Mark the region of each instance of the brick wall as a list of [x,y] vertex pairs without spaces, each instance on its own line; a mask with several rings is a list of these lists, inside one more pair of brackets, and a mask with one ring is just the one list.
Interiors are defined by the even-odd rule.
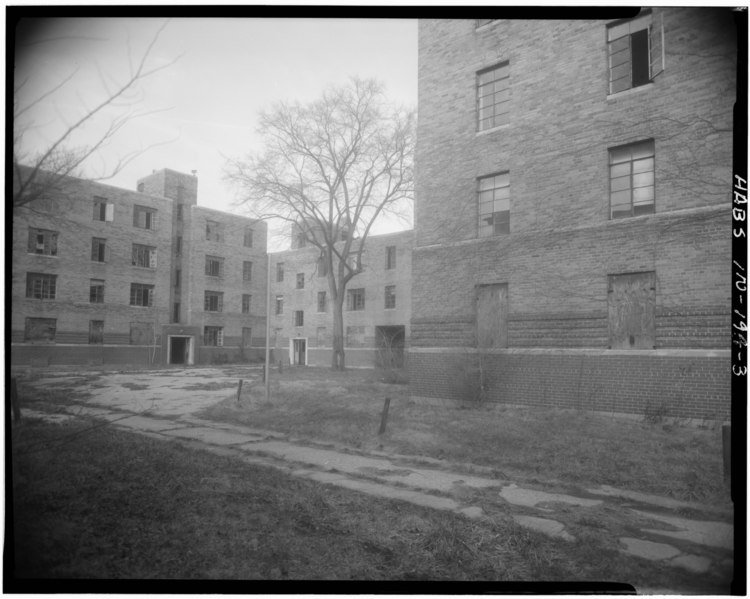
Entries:
[[[728,350],[706,351],[677,350],[622,352],[558,350],[496,350],[482,354],[466,349],[422,350],[414,348],[408,353],[410,392],[412,396],[435,399],[472,401],[480,379],[484,382],[487,401],[502,404],[579,409],[642,416],[659,413],[665,416],[690,419],[730,420],[730,359]],[[483,379],[478,373],[481,358]]]
[[[362,260],[363,271],[349,282],[347,289],[365,288],[365,309],[360,311],[347,310],[344,301],[344,335],[348,327],[364,327],[364,347],[371,349],[362,353],[360,346],[354,351],[345,351],[347,366],[374,366],[376,326],[404,326],[407,345],[410,335],[412,260],[413,231],[395,233],[368,237]],[[277,348],[288,348],[290,338],[306,338],[308,345],[308,360],[311,365],[330,365],[333,327],[332,304],[327,278],[318,276],[317,265],[319,250],[313,246],[271,254],[271,302],[280,294],[284,299],[284,312],[280,315],[272,314],[272,334]],[[395,285],[396,305],[395,309],[385,309],[385,285]],[[385,269],[385,253],[388,246],[396,246],[396,268]],[[318,291],[326,291],[327,304],[325,312],[318,312]],[[293,315],[296,310],[304,311],[304,325],[299,327],[294,324]],[[276,280],[277,263],[284,263],[284,279],[281,283]],[[296,280],[299,273],[304,275],[304,288],[298,290]],[[312,347],[316,350],[313,358],[310,354]]]
[[[419,104],[413,268],[410,373],[413,396],[457,398],[466,392],[449,363],[476,346],[476,289],[478,285],[507,284],[507,349],[491,356],[495,401],[638,412],[664,396],[674,414],[728,414],[729,356],[699,350],[729,351],[732,118],[736,63],[736,33],[730,10],[694,8],[652,8],[654,27],[664,24],[665,69],[649,84],[616,94],[608,93],[607,22],[588,20],[568,21],[499,20],[477,29],[473,20],[425,20],[419,26]],[[609,275],[655,272],[655,350],[629,355],[609,350]],[[655,214],[611,221],[609,201],[609,148],[646,139],[655,140]],[[477,133],[476,72],[506,61],[509,65],[510,123]],[[508,171],[510,180],[510,234],[478,239],[477,178]]]

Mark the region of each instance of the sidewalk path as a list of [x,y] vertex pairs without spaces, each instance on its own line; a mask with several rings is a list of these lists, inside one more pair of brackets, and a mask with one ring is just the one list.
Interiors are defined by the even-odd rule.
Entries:
[[180,442],[225,455],[232,455],[247,462],[283,469],[291,475],[372,495],[400,500],[435,509],[452,511],[476,519],[510,515],[518,524],[554,537],[573,542],[585,523],[594,523],[587,530],[608,536],[621,552],[668,566],[703,573],[720,569],[731,573],[733,549],[732,514],[707,506],[603,486],[597,488],[569,490],[535,488],[491,477],[452,472],[448,464],[432,459],[415,466],[415,457],[365,454],[356,451],[289,440],[281,433],[204,420],[188,415],[138,415],[110,408],[79,406],[69,411],[76,416],[89,416],[108,420],[114,427],[160,439]]

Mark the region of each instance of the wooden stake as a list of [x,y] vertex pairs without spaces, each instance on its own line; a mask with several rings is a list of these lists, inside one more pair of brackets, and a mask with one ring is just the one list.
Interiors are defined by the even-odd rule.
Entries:
[[243,381],[244,380],[240,379],[239,380],[237,392],[237,401],[239,404],[241,392]]
[[381,422],[379,431],[377,435],[381,435],[385,432],[389,409],[391,399],[388,397],[386,397],[385,400],[381,418]]

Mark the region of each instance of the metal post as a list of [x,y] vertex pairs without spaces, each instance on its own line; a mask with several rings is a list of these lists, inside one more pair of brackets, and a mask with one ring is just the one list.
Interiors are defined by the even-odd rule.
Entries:
[[238,387],[237,392],[237,401],[239,404],[240,400],[242,387],[243,383],[243,379],[239,379]]
[[264,368],[265,390],[265,398],[267,402],[270,401],[270,378],[269,374],[270,348],[270,338],[271,298],[271,259],[270,254],[267,253],[267,278],[266,283],[267,287],[266,300],[266,329],[265,360]]

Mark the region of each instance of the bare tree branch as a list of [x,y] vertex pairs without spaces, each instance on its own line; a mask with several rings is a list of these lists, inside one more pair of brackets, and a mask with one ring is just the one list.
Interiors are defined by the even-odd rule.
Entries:
[[[42,102],[51,98],[73,79],[78,70],[72,72],[49,90],[22,106],[19,102],[19,93],[25,84],[25,80],[14,87],[14,148],[13,153],[14,175],[13,200],[14,208],[48,197],[57,189],[63,186],[67,177],[78,176],[83,165],[114,139],[117,134],[133,120],[158,111],[138,112],[128,108],[110,121],[109,125],[89,145],[82,147],[71,147],[72,138],[107,108],[119,106],[118,102],[138,91],[139,84],[149,77],[170,67],[178,61],[180,56],[164,64],[151,67],[149,63],[155,45],[169,21],[165,21],[153,36],[144,52],[133,66],[132,55],[128,52],[131,67],[124,82],[110,86],[100,70],[100,79],[106,94],[105,98],[89,109],[81,98],[84,114],[70,123],[59,113],[59,119],[65,126],[64,130],[40,150],[33,154],[25,152],[22,148],[23,135],[34,124],[24,118],[31,110]],[[114,177],[131,161],[152,147],[174,141],[170,140],[129,153],[120,158],[113,167],[93,179],[102,180]],[[135,100],[130,100],[123,105],[131,107]]]

